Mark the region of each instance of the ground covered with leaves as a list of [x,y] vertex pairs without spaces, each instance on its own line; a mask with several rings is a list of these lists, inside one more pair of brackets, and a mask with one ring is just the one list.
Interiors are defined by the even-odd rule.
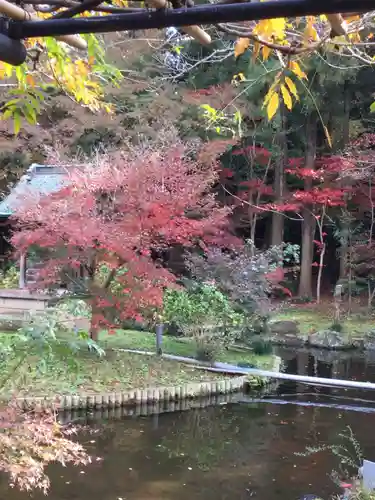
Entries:
[[[3,394],[13,394],[32,396],[46,396],[68,394],[115,392],[129,389],[182,384],[189,382],[202,382],[221,379],[224,375],[195,369],[182,363],[153,356],[147,356],[125,352],[121,348],[137,349],[151,351],[155,351],[155,335],[147,332],[119,331],[113,336],[103,332],[100,344],[104,349],[104,354],[100,355],[85,348],[77,350],[74,361],[75,366],[68,369],[68,363],[73,363],[64,356],[54,357],[50,362],[42,361],[33,354],[27,356],[19,363],[1,362],[0,377],[3,381],[2,388]],[[271,367],[274,358],[270,356],[257,356],[250,352],[228,350],[219,355],[220,360],[236,364],[241,362],[262,367]],[[184,342],[167,336],[164,340],[164,352],[184,356],[194,356],[194,342]],[[3,339],[15,334],[3,333]]]

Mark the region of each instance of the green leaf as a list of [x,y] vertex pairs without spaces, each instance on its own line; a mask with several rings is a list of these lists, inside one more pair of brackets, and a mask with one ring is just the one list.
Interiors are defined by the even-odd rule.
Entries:
[[29,124],[34,125],[37,123],[36,113],[35,109],[31,106],[30,107],[29,102],[27,106],[26,103],[22,110],[23,112],[23,114]]
[[18,135],[19,132],[21,127],[21,116],[19,112],[20,111],[15,111],[14,116],[13,114],[13,119],[14,135]]
[[4,120],[8,119],[12,117],[13,117],[14,111],[12,108],[8,108],[3,112],[2,119]]
[[375,112],[375,100],[370,106],[370,112],[373,113]]

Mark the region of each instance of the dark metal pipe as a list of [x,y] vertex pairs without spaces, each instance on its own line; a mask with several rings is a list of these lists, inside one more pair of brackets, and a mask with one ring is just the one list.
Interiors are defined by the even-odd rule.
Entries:
[[296,17],[306,15],[316,15],[321,14],[371,11],[375,6],[375,0],[315,0],[272,0],[267,2],[245,3],[222,5],[213,4],[197,6],[188,9],[184,8],[172,10],[167,9],[151,13],[147,12],[126,14],[117,14],[106,16],[85,18],[46,20],[40,21],[9,21],[8,36],[15,39],[86,33],[100,33],[127,30],[133,30],[163,28],[171,26],[179,27],[191,25],[199,25],[264,19],[282,17]]
[[26,59],[26,50],[24,46],[20,41],[12,39],[5,35],[0,33],[0,61],[7,63],[14,66],[18,66],[24,63]]

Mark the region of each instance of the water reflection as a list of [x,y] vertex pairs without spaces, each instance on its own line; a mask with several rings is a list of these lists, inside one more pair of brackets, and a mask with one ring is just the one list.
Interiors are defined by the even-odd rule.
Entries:
[[[246,396],[242,396],[243,403],[235,403],[145,417],[136,416],[102,422],[92,420],[92,427],[96,432],[81,437],[93,455],[103,457],[85,470],[70,468],[52,467],[50,473],[52,481],[51,500],[58,500],[76,498],[82,500],[154,500],[229,499],[292,500],[308,493],[315,493],[327,498],[335,489],[327,475],[335,466],[330,455],[325,453],[310,458],[298,457],[294,453],[303,451],[307,445],[335,442],[339,433],[349,424],[363,447],[368,459],[375,459],[375,434],[373,430],[374,417],[371,413],[348,411],[321,406],[301,406],[293,402],[324,404],[337,403],[372,408],[375,394],[362,391],[349,391],[324,387],[309,387],[294,383],[282,383],[264,400],[249,403]],[[354,358],[346,353],[342,357],[326,353],[286,351],[282,353],[287,371],[328,377],[337,374],[341,378],[375,381],[375,358]],[[26,495],[7,489],[6,482],[1,482],[0,499],[21,500]],[[278,404],[271,402],[269,398],[280,400]],[[34,495],[38,500],[43,495]]]

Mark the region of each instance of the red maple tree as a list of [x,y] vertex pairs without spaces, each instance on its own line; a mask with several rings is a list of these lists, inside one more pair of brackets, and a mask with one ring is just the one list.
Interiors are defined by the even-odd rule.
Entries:
[[38,286],[48,287],[60,280],[62,276],[71,276],[73,270],[78,270],[85,275],[79,282],[92,310],[91,336],[96,340],[99,327],[113,325],[113,311],[119,321],[153,313],[162,306],[164,288],[174,284],[177,278],[154,257],[172,245],[178,244],[186,247],[212,245],[230,245],[238,242],[228,231],[228,208],[219,206],[211,189],[217,178],[217,166],[215,161],[199,163],[191,158],[184,148],[178,147],[156,151],[149,147],[124,153],[114,158],[104,157],[82,169],[70,172],[70,180],[67,186],[54,195],[45,196],[38,200],[28,200],[16,214],[18,229],[13,238],[13,244],[19,252],[27,252],[32,246],[47,250],[43,269],[39,274]]

